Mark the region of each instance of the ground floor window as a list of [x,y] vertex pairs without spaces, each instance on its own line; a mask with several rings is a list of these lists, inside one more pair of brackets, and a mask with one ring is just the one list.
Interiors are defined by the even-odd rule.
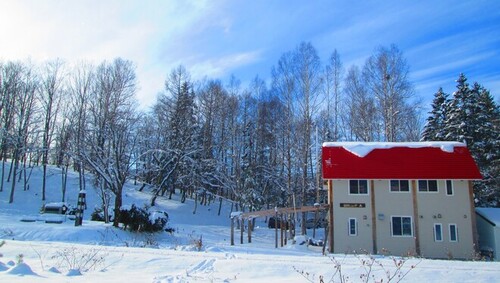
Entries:
[[441,242],[443,241],[442,230],[442,224],[438,223],[435,223],[434,226],[434,238],[435,242]]
[[405,236],[405,237],[414,235],[413,234],[412,229],[413,224],[412,223],[412,218],[408,216],[392,216],[391,221],[392,225],[392,236]]
[[458,240],[458,232],[457,225],[455,224],[449,224],[449,232],[450,242],[457,242]]
[[355,218],[349,218],[348,223],[348,230],[349,236],[357,236],[357,219]]

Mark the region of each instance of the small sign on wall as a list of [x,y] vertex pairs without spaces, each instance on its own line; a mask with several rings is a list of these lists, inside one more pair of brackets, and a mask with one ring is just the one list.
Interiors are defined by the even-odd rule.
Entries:
[[340,207],[345,208],[365,208],[366,206],[366,204],[364,203],[340,203]]

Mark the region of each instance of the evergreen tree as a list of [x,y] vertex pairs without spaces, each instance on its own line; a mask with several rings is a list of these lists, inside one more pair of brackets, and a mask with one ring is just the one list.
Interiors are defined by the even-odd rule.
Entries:
[[457,81],[457,89],[454,93],[452,98],[448,104],[449,110],[449,115],[446,120],[444,129],[445,135],[444,140],[453,141],[458,141],[465,142],[470,147],[473,140],[471,127],[473,123],[472,122],[473,109],[475,108],[473,100],[467,79],[463,73],[461,73]]
[[427,119],[427,121],[423,131],[421,141],[443,140],[445,135],[443,130],[444,128],[448,113],[447,107],[448,101],[448,94],[444,93],[442,88],[439,88],[438,92],[435,93],[434,99],[432,105],[432,109],[429,113],[430,115]]
[[484,179],[474,183],[474,191],[477,206],[500,206],[499,176],[500,170],[500,110],[487,90],[477,83],[470,87],[464,74],[460,74],[457,83],[457,89],[454,93],[452,98],[448,100],[441,88],[435,95],[431,111],[422,135],[422,140],[444,140],[465,142],[477,164]]
[[495,103],[490,93],[481,86],[477,82],[472,90],[472,95],[477,98],[478,103],[476,105],[477,114],[475,116],[474,138],[475,140],[473,148],[471,150],[483,176],[483,180],[475,184],[476,197],[480,206],[500,206],[500,192],[498,188],[500,188],[500,126],[500,109]]

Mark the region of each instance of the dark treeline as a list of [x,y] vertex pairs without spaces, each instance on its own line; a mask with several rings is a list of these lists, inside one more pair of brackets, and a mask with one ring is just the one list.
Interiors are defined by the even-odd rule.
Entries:
[[[62,168],[61,199],[65,201],[66,175],[70,167],[80,173],[80,189],[87,188],[85,176],[90,173],[105,210],[112,209],[118,217],[124,184],[132,178],[153,188],[150,205],[154,205],[158,196],[181,195],[181,202],[188,197],[199,197],[205,202],[208,195],[217,195],[231,200],[242,209],[255,210],[277,206],[300,206],[323,202],[319,147],[325,141],[420,141],[423,120],[420,105],[409,79],[409,66],[397,46],[378,47],[362,66],[352,66],[346,70],[337,51],[333,51],[327,62],[321,62],[315,48],[309,43],[301,43],[293,50],[283,53],[271,70],[271,84],[257,76],[244,88],[235,76],[225,82],[216,79],[194,80],[183,66],[176,67],[167,77],[163,89],[149,111],[139,111],[135,95],[137,83],[134,63],[120,58],[95,65],[83,63],[70,66],[57,59],[38,66],[28,62],[0,62],[0,152],[2,161],[0,193],[10,193],[10,202],[14,201],[16,186],[28,191],[30,172],[35,164],[42,166],[44,177],[49,163]],[[490,118],[491,130],[498,140],[498,108],[490,98],[497,116]],[[498,178],[498,149],[497,156],[487,156],[485,163],[497,162],[490,179]],[[461,135],[450,136],[424,135],[424,139],[462,139]],[[40,188],[41,199],[45,200],[45,180]],[[12,160],[12,167],[4,166],[7,160]],[[482,155],[478,153],[475,157],[481,162]],[[6,189],[3,180],[10,185]]]

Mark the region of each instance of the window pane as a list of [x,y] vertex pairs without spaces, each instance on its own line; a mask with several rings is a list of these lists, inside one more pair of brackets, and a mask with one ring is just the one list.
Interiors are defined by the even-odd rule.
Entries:
[[428,191],[431,192],[437,192],[438,190],[437,181],[435,180],[429,180],[428,183]]
[[399,191],[399,181],[397,180],[391,180],[390,183],[390,188],[392,192],[396,192]]
[[367,180],[359,180],[359,194],[368,194],[368,189]]
[[409,217],[404,217],[402,218],[403,226],[403,235],[407,236],[411,236],[412,234],[412,227],[411,218]]
[[409,192],[409,181],[407,180],[401,180],[400,183],[400,191],[405,192]]
[[356,180],[350,180],[350,194],[358,194],[358,181]]
[[435,224],[435,241],[442,241],[442,225],[440,224]]
[[349,219],[349,235],[357,235],[356,226],[356,219]]
[[446,180],[446,185],[447,195],[453,195],[453,191],[452,182],[451,180]]
[[453,242],[457,241],[457,232],[456,225],[451,224],[450,227],[450,241],[454,241]]
[[393,235],[397,236],[401,236],[402,234],[402,228],[401,217],[393,217],[392,220],[392,231]]
[[427,181],[423,180],[419,180],[418,183],[419,191],[427,191]]

